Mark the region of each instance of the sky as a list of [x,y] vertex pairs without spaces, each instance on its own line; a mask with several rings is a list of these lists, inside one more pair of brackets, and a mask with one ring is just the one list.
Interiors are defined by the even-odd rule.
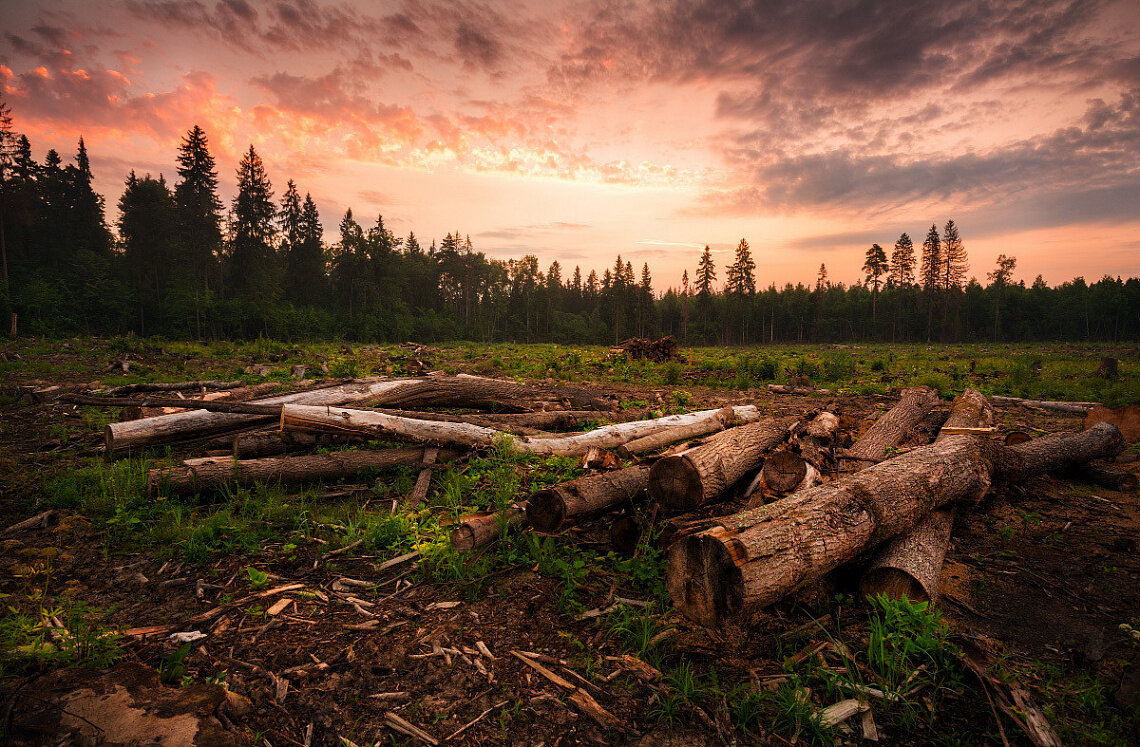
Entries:
[[703,245],[712,247],[721,283],[741,237],[753,248],[758,285],[813,282],[822,262],[832,282],[855,283],[872,242],[889,250],[904,230],[919,245],[931,225],[956,221],[970,259],[970,274],[984,281],[999,254],[1017,256],[1015,278],[1059,283],[1076,276],[1140,275],[1140,0],[653,0],[407,0],[380,1],[256,0],[0,0],[0,91],[39,160],[49,147],[69,158],[82,135],[111,220],[129,170],[176,179],[176,147],[193,124],[204,127],[218,165],[223,200],[233,198],[237,161],[251,143],[263,158],[278,198],[291,178],[316,201],[330,242],[347,207],[366,228],[379,216],[400,236],[413,230],[424,245],[455,230],[470,236],[476,249],[501,259],[536,253],[543,267],[558,259],[564,274],[612,266],[615,255],[652,268],[656,290],[679,286],[683,269],[692,277]]

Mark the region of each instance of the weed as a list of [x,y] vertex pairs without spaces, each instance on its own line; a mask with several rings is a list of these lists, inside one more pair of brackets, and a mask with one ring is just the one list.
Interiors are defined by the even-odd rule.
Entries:
[[251,590],[260,590],[268,588],[270,580],[268,574],[256,568],[248,567],[246,571]]

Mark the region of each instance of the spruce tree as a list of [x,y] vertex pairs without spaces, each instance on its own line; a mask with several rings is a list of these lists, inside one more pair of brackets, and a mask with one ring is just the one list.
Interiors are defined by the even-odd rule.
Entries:
[[697,284],[696,282],[697,294],[700,297],[709,297],[713,292],[713,284],[717,278],[714,261],[711,255],[710,247],[706,245],[700,258],[697,270]]
[[179,181],[175,186],[174,197],[179,222],[181,243],[187,256],[187,262],[191,268],[191,278],[196,288],[208,292],[217,280],[217,262],[222,246],[222,203],[217,194],[218,178],[214,159],[209,151],[207,138],[201,127],[195,125],[181,142],[177,158]]
[[960,237],[954,221],[950,218],[945,225],[942,244],[940,283],[943,289],[948,290],[960,289],[964,283],[969,266],[966,251]]
[[751,295],[755,293],[755,280],[754,271],[756,266],[751,256],[750,248],[746,239],[742,238],[736,250],[735,260],[728,270],[727,275],[727,290],[738,296]]
[[16,140],[10,110],[6,103],[0,98],[0,266],[2,266],[2,290],[5,301],[9,293],[9,277],[6,232],[11,196],[15,189],[16,180],[15,173],[15,162],[17,154]]
[[273,249],[275,210],[271,183],[265,171],[262,160],[252,145],[243,157],[237,170],[238,192],[233,201],[232,240],[229,261],[229,292],[231,296],[261,303],[271,301],[279,295],[280,288],[277,279],[276,254]]
[[294,181],[290,178],[287,182],[287,188],[282,198],[278,221],[282,242],[282,249],[287,257],[293,248],[301,242],[302,203]]
[[118,203],[120,215],[118,225],[125,263],[134,290],[139,326],[139,334],[144,335],[157,331],[160,311],[171,279],[170,274],[175,269],[172,251],[177,244],[178,224],[174,199],[164,180],[155,180],[149,175],[139,180],[132,170],[126,182],[126,187]]
[[889,285],[896,288],[904,288],[913,285],[915,280],[914,276],[915,260],[913,243],[908,234],[904,232],[895,243],[890,262],[890,277],[888,281]]
[[926,300],[928,314],[927,325],[927,342],[931,342],[933,325],[933,310],[936,296],[941,286],[940,277],[942,251],[941,238],[936,227],[933,223],[923,244],[921,283]]
[[325,252],[322,240],[323,230],[316,205],[311,196],[307,193],[300,209],[300,215],[297,226],[297,242],[290,245],[286,261],[286,270],[284,283],[287,297],[296,304],[303,306],[316,306],[324,302],[327,277]]

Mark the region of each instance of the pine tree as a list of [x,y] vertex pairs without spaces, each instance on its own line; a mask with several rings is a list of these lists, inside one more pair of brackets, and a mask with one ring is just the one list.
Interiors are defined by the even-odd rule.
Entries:
[[710,247],[706,245],[699,261],[697,272],[697,296],[707,298],[713,293],[713,284],[717,278],[714,261],[711,255]]
[[923,244],[921,283],[926,299],[928,313],[927,328],[927,342],[931,341],[933,325],[933,311],[936,295],[940,287],[940,275],[942,251],[941,241],[936,224],[932,225]]
[[62,232],[69,242],[68,250],[74,255],[86,251],[100,257],[109,257],[112,243],[112,237],[105,220],[104,197],[95,191],[93,185],[94,179],[84,140],[81,136],[78,142],[75,165],[67,167],[65,174],[68,208]]
[[282,198],[280,211],[278,215],[279,227],[283,244],[282,248],[287,256],[301,240],[302,203],[294,181],[291,179],[287,181],[287,189]]
[[913,243],[908,234],[904,232],[895,243],[890,262],[890,274],[888,285],[895,288],[905,288],[914,284],[914,276],[915,260]]
[[[994,341],[1000,341],[1000,323],[1002,298],[1005,288],[1012,279],[1012,273],[1016,266],[1016,258],[1000,254],[996,260],[996,268],[986,275],[990,281],[994,299]],[[1043,284],[1043,280],[1038,275],[1038,279]]]
[[424,253],[413,231],[410,231],[408,236],[405,240],[404,245],[404,250],[406,254],[417,255]]
[[877,298],[882,278],[888,271],[888,264],[885,252],[881,246],[876,243],[866,252],[866,261],[862,268],[866,275],[866,281],[872,285],[873,312],[872,321],[877,320]]
[[756,265],[752,258],[750,248],[746,239],[742,238],[736,250],[735,260],[728,270],[727,275],[727,290],[738,296],[751,295],[755,293],[755,282],[754,271]]
[[241,160],[237,172],[238,192],[233,201],[232,241],[229,259],[229,291],[232,296],[261,303],[273,300],[279,293],[276,268],[276,256],[273,250],[275,209],[272,199],[272,186],[260,157],[252,145]]
[[6,301],[9,291],[9,279],[6,231],[11,196],[17,180],[15,176],[15,162],[17,154],[17,147],[10,110],[6,103],[0,98],[0,264],[2,268],[3,293]]
[[199,126],[195,125],[181,142],[177,158],[180,181],[175,185],[174,197],[179,219],[181,241],[192,268],[192,278],[196,287],[208,292],[211,287],[211,278],[216,276],[217,261],[222,245],[222,203],[217,194],[218,178],[214,159],[209,151],[207,137]]
[[316,306],[324,301],[327,277],[326,260],[322,241],[323,231],[317,208],[311,194],[307,193],[301,205],[296,223],[296,240],[289,243],[284,282],[286,297],[299,306]]
[[821,292],[829,286],[828,277],[828,272],[825,263],[821,263],[817,276],[815,288],[816,292]]
[[940,277],[940,284],[943,289],[948,291],[962,288],[969,266],[965,249],[954,222],[951,218],[945,225],[942,246]]

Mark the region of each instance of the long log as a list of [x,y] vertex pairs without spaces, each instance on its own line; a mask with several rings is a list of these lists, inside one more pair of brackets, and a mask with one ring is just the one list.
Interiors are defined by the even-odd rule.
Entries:
[[[104,437],[106,454],[111,455],[132,449],[204,437],[239,429],[264,422],[271,422],[275,419],[273,415],[217,413],[202,410],[176,413],[138,420],[113,423],[106,427]],[[287,403],[311,405],[335,405],[359,401],[420,380],[417,379],[366,379],[330,387],[280,395],[245,403],[249,405],[281,405]]]
[[[860,592],[863,597],[885,594],[892,599],[906,598],[912,601],[934,603],[937,599],[942,566],[949,543],[954,517],[954,508],[942,507],[933,511],[912,530],[888,541],[876,552],[860,581]],[[982,428],[992,425],[994,421],[993,407],[983,394],[969,388],[956,398],[944,426],[935,443],[945,443],[953,439],[969,439],[971,436],[953,435],[954,429]]]
[[342,436],[273,430],[271,431],[255,431],[237,434],[230,439],[229,443],[234,459],[252,459],[279,455],[302,450],[339,445],[361,440],[350,436]]
[[619,450],[623,456],[629,457],[658,450],[665,446],[715,433],[738,424],[735,411],[729,406],[719,411],[715,417],[688,425],[664,431],[631,441],[621,446]]
[[905,388],[897,404],[878,419],[847,453],[849,457],[859,462],[854,467],[859,470],[864,464],[870,464],[885,458],[890,448],[898,445],[933,408],[938,402],[937,392],[925,387]]
[[1062,472],[1060,476],[1070,479],[1122,492],[1129,492],[1137,489],[1140,484],[1140,480],[1135,473],[1123,470],[1105,467],[1098,465],[1087,464],[1078,466]]
[[620,504],[630,502],[645,490],[649,467],[634,466],[629,468],[583,477],[532,493],[526,504],[526,519],[536,531],[551,533],[561,531],[575,524],[604,512]]
[[665,582],[678,609],[699,623],[715,627],[745,610],[763,607],[849,561],[867,549],[914,528],[930,512],[946,504],[979,500],[994,481],[1013,481],[1120,452],[1125,446],[1118,428],[1105,423],[1083,433],[1043,438],[1013,448],[974,438],[955,438],[917,449],[831,483],[812,488],[777,502],[718,519],[712,528],[680,540],[670,548]]
[[[502,439],[510,439],[516,451],[545,455],[582,456],[592,447],[603,449],[614,448],[631,440],[660,431],[716,417],[719,410],[708,410],[654,419],[606,425],[590,431],[556,436],[516,438],[501,430],[465,423],[439,422],[393,416],[379,412],[333,407],[318,407],[288,404],[281,411],[281,429],[344,434],[353,433],[369,437],[397,438],[437,445],[454,445],[468,447],[488,447]],[[754,406],[739,406],[735,409],[737,417],[743,420],[753,419],[759,414]]]
[[[284,484],[310,481],[343,479],[366,469],[388,467],[400,465],[419,466],[423,464],[425,449],[417,447],[379,451],[348,451],[248,460],[236,460],[230,457],[210,457],[187,460],[181,465],[149,470],[147,477],[148,493],[153,497],[165,489],[171,494],[208,493],[227,484],[250,486],[257,484]],[[446,457],[455,458],[453,452]]]
[[457,407],[515,412],[582,409],[612,409],[595,392],[569,387],[552,388],[521,384],[511,381],[461,375],[454,377],[435,377],[375,397],[371,404],[375,407],[397,407],[405,409],[421,409],[435,407]]
[[996,395],[991,395],[990,400],[997,406],[1024,406],[1060,412],[1079,414],[1083,415],[1092,408],[1097,407],[1101,403],[1087,402],[1043,401]]
[[118,386],[106,391],[107,396],[122,396],[138,392],[163,392],[208,389],[218,390],[233,389],[244,387],[246,383],[240,380],[229,381],[209,380],[194,381],[167,383],[144,382]]
[[796,417],[771,417],[754,423],[726,430],[709,439],[705,444],[678,455],[660,459],[653,465],[649,477],[649,492],[652,499],[664,508],[677,511],[691,510],[718,497],[746,474],[760,467],[767,452],[787,438],[791,427],[798,421]]

